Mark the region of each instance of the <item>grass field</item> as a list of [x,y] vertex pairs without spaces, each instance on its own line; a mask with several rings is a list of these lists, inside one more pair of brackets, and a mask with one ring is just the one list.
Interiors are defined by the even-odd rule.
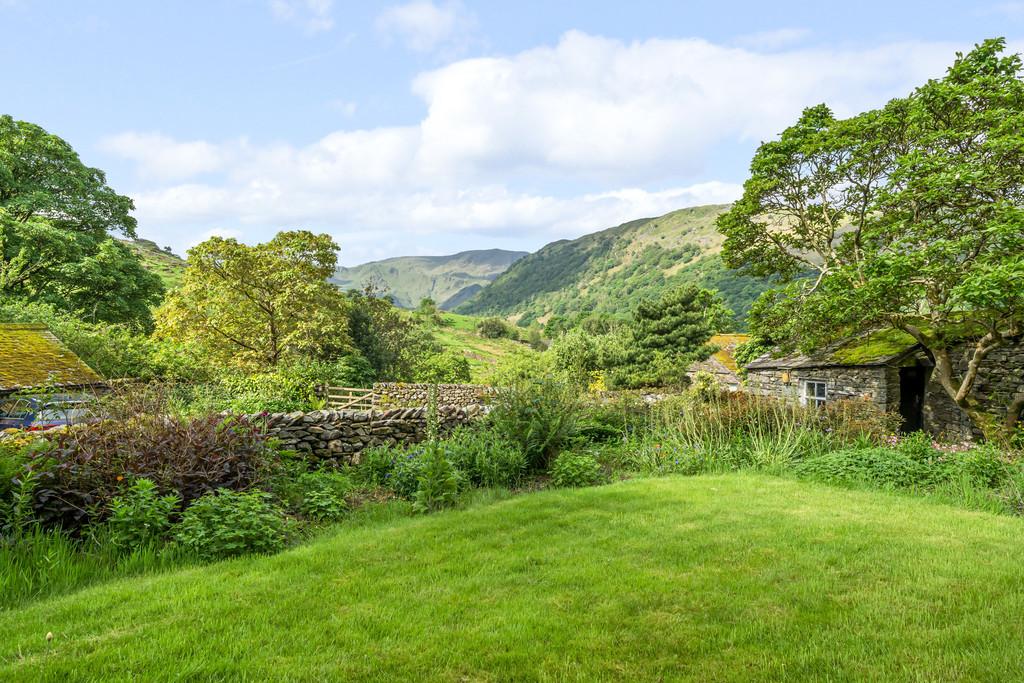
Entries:
[[469,359],[473,382],[483,382],[501,359],[512,353],[531,353],[529,346],[520,342],[508,339],[486,339],[477,334],[476,325],[482,318],[445,312],[441,314],[445,325],[434,326],[433,332],[438,342],[447,348],[462,352]]
[[591,489],[540,493],[455,512],[340,529],[321,541],[274,557],[241,560],[100,586],[0,615],[0,680],[105,680],[559,680],[1022,680],[1024,651],[1018,644],[1024,621],[1024,523],[1017,519],[969,512],[896,495],[835,489],[775,478],[735,475],[639,480]]

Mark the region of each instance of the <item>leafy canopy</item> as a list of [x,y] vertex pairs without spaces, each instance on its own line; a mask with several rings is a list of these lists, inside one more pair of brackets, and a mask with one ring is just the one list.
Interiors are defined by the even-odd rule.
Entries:
[[0,298],[49,303],[90,321],[123,322],[148,326],[151,322],[149,309],[164,294],[160,279],[145,270],[136,256],[127,247],[111,238],[111,232],[134,238],[136,222],[129,212],[134,208],[132,200],[111,190],[102,171],[84,165],[70,144],[36,125],[0,115]]
[[338,246],[329,235],[300,231],[288,231],[280,233],[267,243],[249,246],[232,239],[214,237],[191,249],[181,285],[157,312],[157,330],[160,335],[198,343],[227,363],[250,367],[274,366],[285,359],[299,357],[331,358],[346,354],[352,347],[348,332],[348,299],[326,280],[335,268]]

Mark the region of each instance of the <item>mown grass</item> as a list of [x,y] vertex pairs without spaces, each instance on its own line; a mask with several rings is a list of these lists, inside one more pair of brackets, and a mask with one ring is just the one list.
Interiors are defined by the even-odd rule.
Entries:
[[886,493],[852,491],[750,474],[636,480],[593,489],[551,491],[427,517],[371,521],[274,557],[246,559],[99,586],[0,615],[0,679],[206,680],[245,679],[312,680],[1020,680],[1024,674],[1024,652],[1017,642],[1024,623],[1024,551],[1019,542],[1024,522]]

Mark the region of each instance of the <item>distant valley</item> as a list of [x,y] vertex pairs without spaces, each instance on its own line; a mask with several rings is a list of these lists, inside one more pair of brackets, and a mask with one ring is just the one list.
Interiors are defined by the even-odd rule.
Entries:
[[361,289],[370,284],[387,290],[396,305],[406,308],[415,308],[423,298],[430,297],[444,310],[449,310],[469,300],[518,260],[528,255],[528,252],[493,249],[462,252],[445,256],[416,256],[396,257],[367,263],[353,267],[339,267],[331,281],[343,289]]

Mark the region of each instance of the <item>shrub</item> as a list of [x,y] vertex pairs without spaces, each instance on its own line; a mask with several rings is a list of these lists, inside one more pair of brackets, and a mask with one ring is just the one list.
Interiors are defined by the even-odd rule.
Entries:
[[496,431],[510,441],[517,444],[527,459],[529,467],[538,470],[546,469],[553,458],[576,434],[581,408],[577,392],[567,385],[550,380],[541,380],[498,391],[493,408],[489,415],[490,423]]
[[119,551],[130,551],[163,541],[171,525],[170,517],[180,500],[176,494],[160,495],[155,484],[148,479],[140,478],[134,482],[124,494],[113,498],[109,507],[109,517],[107,523],[109,531],[109,540]]
[[482,337],[490,339],[506,338],[516,340],[519,338],[518,330],[501,318],[497,317],[489,317],[478,322],[477,327],[478,334]]
[[602,482],[604,478],[600,465],[592,454],[586,453],[565,452],[559,455],[552,465],[550,471],[552,484],[558,487],[583,487],[596,485]]
[[257,491],[243,492],[220,489],[199,498],[185,510],[181,520],[174,529],[174,539],[182,547],[204,559],[217,559],[249,554],[266,554],[279,551],[284,547],[287,535],[287,530],[282,511],[273,505],[269,494]]
[[71,529],[78,528],[106,510],[111,500],[134,479],[143,478],[153,481],[160,491],[177,493],[185,506],[209,491],[221,488],[241,490],[255,484],[272,453],[259,425],[243,418],[212,416],[191,419],[151,414],[139,414],[135,416],[75,427],[55,435],[53,448],[32,457],[28,465],[38,476],[35,504],[38,516],[43,523]]
[[448,349],[436,353],[424,354],[420,359],[415,371],[415,377],[418,382],[435,384],[452,383],[465,383],[471,380],[471,368],[468,360],[462,352]]
[[351,483],[345,475],[335,472],[318,471],[302,474],[298,480],[298,487],[301,492],[301,499],[298,506],[298,512],[306,518],[318,522],[325,522],[336,521],[342,518],[349,509],[345,497],[351,489]]
[[867,483],[886,488],[930,487],[945,478],[939,469],[899,451],[885,448],[847,449],[836,451],[806,460],[793,466],[793,471],[800,476],[830,483]]
[[414,509],[420,512],[427,513],[454,506],[457,502],[461,482],[458,470],[447,460],[443,447],[435,441],[425,446],[418,460],[421,464],[414,499]]
[[398,458],[404,454],[404,450],[388,445],[382,445],[364,449],[361,454],[359,463],[356,469],[357,480],[362,484],[370,487],[381,486],[386,487],[390,486],[390,479]]
[[475,429],[463,427],[459,429],[447,440],[442,443],[448,460],[474,485],[488,487],[514,487],[519,483],[526,469],[526,458],[518,446],[491,429]]
[[409,499],[413,498],[419,486],[419,478],[423,471],[425,464],[424,456],[426,451],[424,445],[399,454],[396,458],[392,469],[385,479],[384,486],[400,496]]

